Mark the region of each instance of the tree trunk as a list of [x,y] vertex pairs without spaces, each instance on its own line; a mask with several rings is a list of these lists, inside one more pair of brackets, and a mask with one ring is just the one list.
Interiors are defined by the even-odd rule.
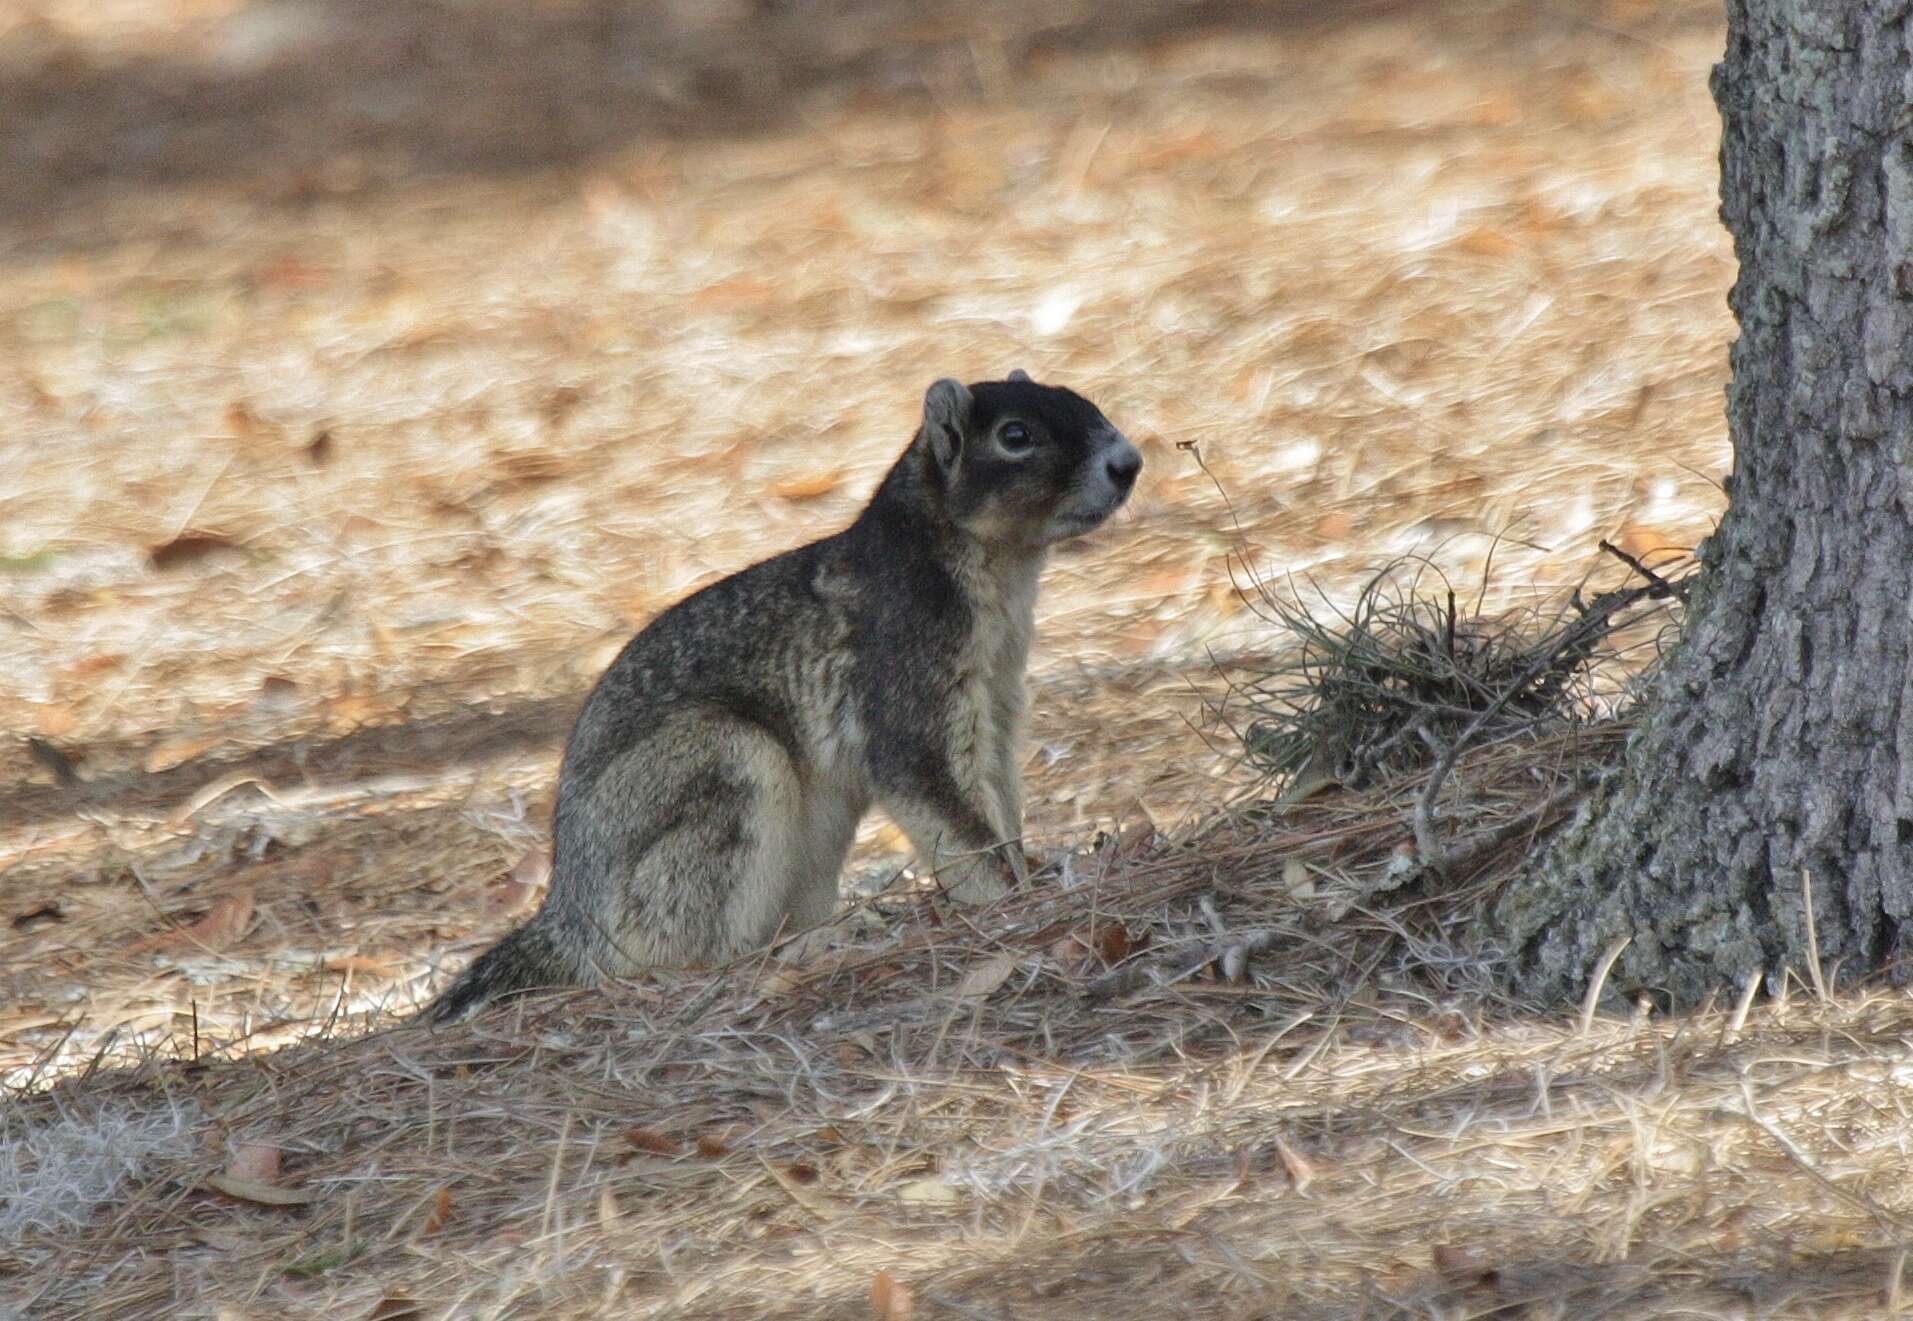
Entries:
[[1728,511],[1707,545],[1685,636],[1657,684],[1622,766],[1557,841],[1543,864],[1504,893],[1492,922],[1523,990],[1556,997],[1579,995],[1610,944],[1631,938],[1609,978],[1613,990],[1653,990],[1679,1006],[1757,970],[1808,976],[1807,875],[1821,968],[1844,979],[1902,961],[1913,909],[1913,690],[1908,658],[1913,586],[1913,62],[1909,0],[1729,0],[1728,50],[1712,81],[1723,119],[1721,213],[1734,239],[1740,274],[1729,300],[1740,325],[1726,407],[1735,456]]

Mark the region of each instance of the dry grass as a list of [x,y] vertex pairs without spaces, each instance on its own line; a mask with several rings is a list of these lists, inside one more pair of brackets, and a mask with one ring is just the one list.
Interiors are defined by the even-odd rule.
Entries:
[[1468,607],[1432,561],[1413,557],[1382,568],[1360,591],[1346,613],[1307,590],[1293,596],[1256,583],[1257,610],[1291,645],[1287,652],[1240,682],[1223,705],[1253,767],[1283,786],[1289,802],[1333,784],[1356,789],[1411,768],[1451,761],[1465,748],[1486,746],[1616,714],[1631,704],[1632,677],[1651,666],[1679,630],[1671,611],[1686,597],[1691,564],[1650,566],[1632,561],[1643,580],[1584,600],[1579,592],[1548,610],[1525,608],[1487,619],[1477,611],[1493,584],[1483,581]]
[[[1494,999],[1481,963],[1458,955],[1458,923],[1493,881],[1482,875],[1438,896],[1387,888],[1401,818],[1384,803],[1340,800],[1248,826],[1218,820],[1198,839],[1171,843],[1139,828],[1068,860],[1065,875],[992,912],[955,914],[908,895],[886,901],[880,924],[803,971],[753,965],[502,1008],[469,1029],[432,1035],[411,1026],[224,1063],[158,1062],[15,1103],[10,1123],[34,1127],[80,1098],[119,1114],[203,1113],[188,1142],[153,1156],[81,1233],[29,1234],[13,1251],[14,1286],[35,1315],[865,1316],[880,1271],[913,1295],[922,1316],[1897,1316],[1905,1230],[1909,1001],[1884,992],[1658,1017],[1538,1018]],[[1471,780],[1513,800],[1538,766],[1573,760],[1559,747],[1472,768]],[[264,1148],[279,1164],[263,1195],[219,1181]]]
[[[1497,999],[1469,923],[1625,728],[1611,721],[1477,748],[1440,796],[1448,879],[1405,865],[1425,768],[1282,812],[1206,813],[1256,778],[1223,728],[1202,726],[1287,646],[1232,588],[1231,563],[1352,611],[1375,563],[1420,554],[1461,585],[1491,577],[1490,616],[1627,581],[1593,546],[1691,546],[1719,511],[1729,254],[1714,218],[1713,5],[1626,0],[1186,7],[979,4],[954,18],[911,4],[657,5],[636,25],[613,6],[98,4],[0,8],[0,175],[0,278],[0,724],[32,736],[0,751],[0,1071],[17,1091],[2,1116],[0,1299],[42,1316],[416,1316],[867,1315],[882,1271],[928,1316],[1876,1317],[1901,1313],[1909,1001],[1882,990],[1662,1019],[1542,1014]],[[1030,807],[1056,874],[999,911],[949,914],[908,889],[869,899],[824,963],[676,977],[524,1006],[435,1037],[384,1024],[524,908],[565,713],[619,639],[687,588],[844,521],[906,435],[924,382],[1018,366],[1080,386],[1143,443],[1149,466],[1131,516],[1058,561],[1042,601]],[[859,846],[865,881],[898,864],[881,826]]]

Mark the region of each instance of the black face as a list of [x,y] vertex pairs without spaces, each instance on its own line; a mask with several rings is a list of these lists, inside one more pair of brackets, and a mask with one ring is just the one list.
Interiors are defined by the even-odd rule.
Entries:
[[1008,380],[973,383],[967,388],[940,381],[926,400],[925,429],[938,428],[933,451],[946,478],[952,513],[961,526],[987,540],[1039,547],[1087,532],[1102,522],[1125,500],[1142,465],[1139,454],[1093,403],[1067,388],[1042,385],[1017,372]]

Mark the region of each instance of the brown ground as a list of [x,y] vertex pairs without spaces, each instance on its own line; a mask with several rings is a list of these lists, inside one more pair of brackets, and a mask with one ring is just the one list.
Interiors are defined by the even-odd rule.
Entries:
[[[1469,595],[1493,556],[1492,605],[1619,573],[1594,552],[1603,535],[1635,551],[1696,542],[1720,508],[1729,251],[1714,216],[1716,122],[1704,81],[1722,39],[1715,5],[1615,1],[915,6],[899,0],[696,0],[648,5],[49,0],[0,11],[0,723],[20,733],[0,762],[0,1077],[36,1086],[107,1060],[274,1046],[383,1003],[405,1008],[532,897],[506,874],[535,845],[568,710],[621,639],[663,604],[711,577],[843,523],[907,437],[925,383],[1022,367],[1082,389],[1143,444],[1149,465],[1131,513],[1057,562],[1042,602],[1030,779],[1033,831],[1061,843],[1118,820],[1189,821],[1245,782],[1208,707],[1235,666],[1282,646],[1233,592],[1232,575],[1306,576],[1344,603],[1377,560],[1425,552]],[[1626,1080],[1650,1040],[1523,1027],[1450,1075],[1364,1065],[1360,1044],[1326,1038],[1311,1060],[1362,1078],[1316,1099],[1366,1114],[1376,1160],[1421,1163],[1452,1116],[1521,1108],[1520,1142],[1547,1145],[1526,1093],[1466,1098],[1465,1082],[1600,1056]],[[1043,1215],[1040,1190],[962,1207],[979,1238],[922,1247],[921,1269],[973,1315],[1090,1314],[1028,1301],[1000,1314],[956,1263],[1013,1258]],[[1236,1308],[1275,1305],[1234,1228],[1188,1246],[1156,1210],[1097,1204]],[[242,1308],[329,1307],[380,1282],[277,1272],[265,1237],[213,1294]],[[1623,1262],[1654,1197],[1644,1172],[1630,1201],[1591,1173],[1567,1202],[1622,1217],[1589,1240],[1549,1240],[1568,1262]],[[1321,1315],[1355,1315],[1352,1266],[1283,1259]],[[1274,1105],[1301,1074],[1266,1075],[1247,1021],[1231,1114]],[[859,1258],[851,1280],[788,1283],[793,1316],[862,1301],[871,1268]],[[1454,1207],[1495,1203],[1492,1142],[1439,1178]],[[1593,1105],[1637,1145],[1661,1112],[1624,1080]],[[1097,1084],[1142,1105],[1166,1066],[1146,1051]],[[559,1131],[600,1119],[549,1112],[523,1156],[557,1180]],[[689,1300],[648,1286],[605,1306],[660,1316]],[[580,1297],[561,1243],[545,1301]],[[1355,1181],[1315,1211],[1357,1217],[1363,1177]],[[1108,1316],[1147,1279],[1113,1267]],[[753,1315],[757,1294],[717,1292],[707,1310]],[[469,1314],[517,1314],[508,1288]],[[918,1079],[931,1064],[899,1052],[893,1071]]]

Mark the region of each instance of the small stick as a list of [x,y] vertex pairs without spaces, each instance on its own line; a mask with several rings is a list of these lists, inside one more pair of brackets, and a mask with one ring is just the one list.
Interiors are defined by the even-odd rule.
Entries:
[[1809,969],[1816,996],[1824,1005],[1828,998],[1827,986],[1823,976],[1818,950],[1810,870],[1802,867],[1803,907],[1808,947]]
[[1598,544],[1600,549],[1617,557],[1651,584],[1653,589],[1650,594],[1657,599],[1663,599],[1677,594],[1676,587],[1633,555],[1603,539]]
[[[1413,812],[1413,830],[1417,852],[1423,864],[1438,874],[1445,876],[1448,871],[1446,853],[1435,830],[1433,794],[1425,792],[1417,798]],[[1435,736],[1422,724],[1417,725],[1417,731],[1422,740],[1445,766],[1459,748],[1452,751],[1444,750]]]
[[1747,975],[1741,993],[1725,1027],[1723,1037],[1737,1034],[1743,1030],[1761,980],[1764,974],[1764,969],[1756,968]]
[[1579,1018],[1579,1033],[1584,1036],[1590,1029],[1597,1005],[1612,967],[1631,940],[1631,934],[1617,938],[1607,947],[1598,963],[1581,1006]]
[[1277,942],[1277,932],[1261,928],[1208,942],[1192,953],[1186,951],[1146,965],[1119,968],[1101,976],[1085,985],[1084,994],[1087,999],[1101,999],[1124,995],[1147,986],[1166,987],[1185,979],[1201,968],[1234,955],[1246,961],[1248,957],[1265,951]]
[[572,1111],[567,1109],[564,1115],[560,1133],[555,1147],[538,1236],[541,1241],[549,1234],[555,1213],[555,1206],[563,1159],[573,1116]]

